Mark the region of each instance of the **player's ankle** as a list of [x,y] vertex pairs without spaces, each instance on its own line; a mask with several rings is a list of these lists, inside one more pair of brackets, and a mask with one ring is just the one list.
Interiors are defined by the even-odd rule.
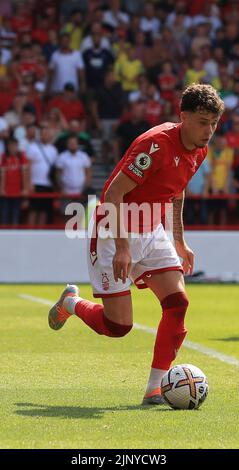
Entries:
[[75,314],[75,307],[78,302],[82,300],[82,298],[80,297],[75,297],[77,296],[71,297],[73,296],[68,296],[64,299],[63,304],[63,305],[68,314]]

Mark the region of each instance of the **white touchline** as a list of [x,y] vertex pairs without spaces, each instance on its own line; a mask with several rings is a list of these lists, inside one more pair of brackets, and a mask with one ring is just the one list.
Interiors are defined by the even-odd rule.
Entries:
[[[184,347],[195,350],[201,353],[216,359],[220,360],[220,361],[234,366],[239,367],[239,360],[233,357],[219,352],[215,350],[187,340],[182,343]],[[30,301],[52,306],[54,302],[47,299],[36,297],[26,294],[19,294],[19,297]],[[134,322],[134,329],[140,330],[150,334],[156,335],[158,329],[151,327],[145,326]]]

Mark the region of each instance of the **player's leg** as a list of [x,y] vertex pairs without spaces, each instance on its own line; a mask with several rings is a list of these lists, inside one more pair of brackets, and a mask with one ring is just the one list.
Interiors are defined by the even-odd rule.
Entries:
[[149,277],[145,277],[144,281],[157,297],[161,303],[162,309],[162,317],[158,329],[155,342],[152,366],[144,400],[144,404],[151,403],[160,404],[160,386],[162,377],[170,367],[186,335],[187,331],[184,325],[184,319],[188,305],[188,299],[185,290],[183,274],[179,271],[172,270],[153,275]]
[[132,328],[132,308],[131,295],[127,293],[127,295],[103,298],[103,305],[83,299],[68,298],[65,303],[69,312],[69,310],[80,318],[92,329],[97,333],[101,335],[105,335],[111,337],[121,337],[126,335]]
[[59,300],[51,309],[49,313],[49,324],[52,329],[60,329],[68,318],[74,314],[83,320],[85,324],[86,324],[98,334],[113,337],[121,337],[126,335],[132,328],[132,308],[131,295],[114,296],[104,299],[103,300],[103,305],[79,297],[78,287],[74,286],[68,286],[63,292]]

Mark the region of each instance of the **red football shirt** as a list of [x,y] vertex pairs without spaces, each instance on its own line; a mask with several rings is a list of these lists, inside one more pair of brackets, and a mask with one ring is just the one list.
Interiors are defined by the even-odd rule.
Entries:
[[9,155],[11,156],[2,155],[2,161],[0,166],[5,169],[5,196],[19,197],[23,188],[22,181],[22,169],[24,165],[27,165],[27,160],[24,154],[22,152],[19,156]]
[[[162,203],[171,202],[174,197],[185,189],[188,183],[205,158],[207,153],[207,145],[203,148],[196,148],[191,151],[186,149],[182,143],[180,133],[181,123],[177,124],[168,122],[152,128],[135,139],[124,155],[107,181],[102,192],[101,202],[104,202],[104,196],[106,191],[114,177],[121,171],[137,183],[136,187],[124,196],[123,201],[129,204],[134,202],[138,204],[149,203],[152,209],[154,203]],[[152,227],[155,227],[157,221],[155,220]],[[145,227],[142,231],[146,231]]]

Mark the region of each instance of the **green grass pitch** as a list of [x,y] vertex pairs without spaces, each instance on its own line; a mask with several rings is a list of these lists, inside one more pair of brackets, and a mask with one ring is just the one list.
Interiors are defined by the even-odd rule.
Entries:
[[[239,437],[238,388],[238,366],[226,363],[197,351],[182,347],[176,361],[178,363],[191,363],[201,368],[208,377],[210,388],[208,398],[198,411],[175,411],[165,406],[148,408],[140,406],[150,367],[154,336],[144,331],[134,330],[124,339],[112,339],[98,336],[88,328],[76,317],[70,319],[60,332],[50,330],[47,323],[48,306],[18,297],[22,293],[55,301],[61,291],[61,286],[50,286],[16,285],[12,286],[0,286],[1,310],[1,367],[0,448],[34,448],[123,449],[214,448],[219,449],[238,448]],[[238,314],[239,286],[191,286],[187,288],[191,303],[186,320],[189,333],[187,339],[191,341],[233,357],[239,360],[239,318]],[[149,290],[139,291],[133,288],[134,320],[140,324],[156,328],[160,315],[160,306]],[[90,286],[82,286],[81,295],[92,299]]]

